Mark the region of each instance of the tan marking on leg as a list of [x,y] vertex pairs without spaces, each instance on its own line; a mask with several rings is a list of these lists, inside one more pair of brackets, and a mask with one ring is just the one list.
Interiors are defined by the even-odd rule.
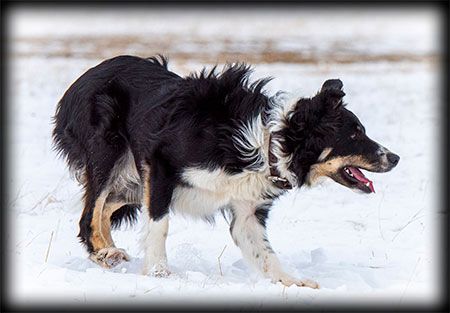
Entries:
[[149,209],[150,207],[150,196],[151,198],[150,191],[150,168],[148,164],[145,164],[143,167],[143,192],[142,203],[145,208]]
[[91,229],[92,231],[90,240],[93,246],[94,251],[97,251],[102,248],[110,246],[110,242],[104,235],[102,231],[102,227],[103,211],[105,203],[108,193],[107,191],[103,191],[100,196],[96,199],[93,212],[93,216],[91,222]]
[[101,232],[102,236],[106,241],[106,245],[103,247],[113,247],[115,246],[113,240],[111,236],[111,218],[112,214],[123,206],[127,204],[128,203],[122,202],[107,202],[104,207],[103,211],[102,212],[101,222],[99,226],[99,231]]
[[[130,259],[125,250],[116,248],[111,235],[111,215],[120,208],[128,203],[122,202],[110,202],[104,203],[104,198],[103,200],[99,198],[96,202],[96,205],[94,209],[94,213],[91,225],[92,232],[91,241],[95,251],[88,257],[94,262],[105,268],[110,268],[115,266],[124,260],[127,261]],[[101,202],[105,204],[100,209]]]

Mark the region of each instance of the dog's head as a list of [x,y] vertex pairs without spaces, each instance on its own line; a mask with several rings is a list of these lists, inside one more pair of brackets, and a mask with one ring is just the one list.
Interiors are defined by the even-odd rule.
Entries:
[[400,158],[396,155],[367,136],[365,128],[354,114],[346,108],[343,102],[344,93],[342,89],[343,85],[339,79],[326,80],[319,93],[312,98],[303,98],[298,101],[287,122],[287,126],[284,130],[285,147],[292,157],[289,170],[295,173],[299,180],[300,185],[304,183],[311,185],[321,177],[328,177],[349,188],[367,193],[374,192],[373,184],[359,169],[375,172],[387,172],[396,166]]

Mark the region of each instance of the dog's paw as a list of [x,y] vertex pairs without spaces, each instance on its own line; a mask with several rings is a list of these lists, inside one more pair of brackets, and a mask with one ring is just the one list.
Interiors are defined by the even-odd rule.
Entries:
[[116,266],[124,261],[128,261],[131,259],[126,252],[122,249],[114,247],[109,247],[107,248],[103,248],[96,252],[93,252],[89,257],[89,259],[103,267],[108,269]]
[[276,279],[278,280],[273,280],[274,283],[279,282],[288,287],[295,284],[296,286],[301,287],[307,287],[315,289],[319,289],[320,287],[318,283],[314,281],[306,279],[299,279],[289,276],[283,276],[283,277]]

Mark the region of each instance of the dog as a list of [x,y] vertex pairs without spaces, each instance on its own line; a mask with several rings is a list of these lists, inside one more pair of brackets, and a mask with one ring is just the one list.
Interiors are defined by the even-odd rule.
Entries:
[[70,169],[84,188],[84,208],[79,223],[80,231],[78,236],[89,252],[89,258],[107,269],[130,259],[125,250],[115,247],[111,235],[111,228],[118,227],[124,221],[136,221],[140,209],[148,220],[143,233],[144,263],[143,273],[159,276],[169,275],[165,244],[168,232],[170,210],[208,219],[220,210],[230,216],[230,232],[234,242],[241,250],[245,259],[274,283],[319,288],[318,284],[311,280],[295,278],[284,271],[268,240],[265,227],[268,214],[274,200],[291,189],[314,185],[325,176],[346,187],[364,193],[375,192],[372,182],[359,169],[375,172],[388,172],[398,164],[399,156],[367,137],[364,127],[356,116],[345,107],[343,85],[340,79],[330,79],[324,82],[319,92],[312,97],[287,101],[283,91],[269,97],[263,89],[271,78],[250,82],[251,67],[243,63],[227,64],[219,74],[216,68],[182,77],[168,70],[167,59],[159,55],[154,57],[119,56],[105,61],[85,72],[67,90],[59,102],[55,114],[53,136],[56,151],[65,158]]

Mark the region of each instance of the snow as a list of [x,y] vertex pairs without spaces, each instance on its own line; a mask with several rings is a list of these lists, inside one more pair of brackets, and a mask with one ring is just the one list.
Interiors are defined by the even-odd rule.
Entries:
[[[271,284],[247,266],[229,234],[227,222],[218,214],[215,225],[175,215],[171,217],[167,248],[170,268],[173,274],[167,278],[148,277],[139,274],[143,255],[138,246],[141,222],[112,233],[117,246],[126,249],[133,259],[110,270],[102,269],[87,259],[87,254],[76,238],[81,210],[81,189],[70,176],[63,161],[56,157],[51,142],[52,120],[56,104],[70,84],[86,70],[102,60],[81,55],[68,58],[43,56],[38,44],[30,40],[42,36],[52,38],[89,35],[95,25],[95,34],[157,34],[162,31],[190,38],[239,38],[235,49],[249,37],[257,46],[258,38],[272,38],[280,49],[303,49],[303,45],[326,50],[331,37],[329,31],[337,22],[342,28],[332,37],[353,44],[348,48],[363,47],[375,37],[379,42],[367,49],[372,53],[412,51],[418,55],[430,55],[440,51],[434,38],[437,24],[433,14],[426,11],[396,15],[385,12],[352,14],[325,12],[318,21],[309,10],[298,15],[288,11],[253,13],[249,15],[234,13],[227,19],[217,12],[198,20],[193,12],[129,12],[114,21],[114,11],[97,14],[76,11],[57,15],[46,12],[18,11],[10,15],[13,37],[7,72],[9,76],[8,155],[10,160],[8,242],[10,298],[15,304],[58,303],[73,305],[106,303],[127,305],[189,303],[201,304],[218,303],[229,307],[238,305],[258,308],[277,303],[288,307],[302,305],[313,307],[329,303],[384,303],[397,306],[414,303],[433,303],[438,300],[439,264],[439,170],[435,164],[439,163],[440,98],[439,62],[419,61],[378,62],[339,64],[330,62],[315,64],[273,63],[254,64],[254,79],[270,75],[276,78],[267,86],[270,93],[282,89],[296,95],[309,96],[315,93],[326,79],[339,77],[344,83],[348,108],[355,113],[366,127],[368,135],[401,156],[400,164],[391,172],[382,174],[369,173],[368,177],[374,181],[375,194],[360,195],[328,180],[317,187],[290,192],[277,201],[268,221],[268,236],[284,267],[293,275],[318,281],[322,289],[316,290]],[[184,74],[210,65],[194,59],[181,62],[175,59],[169,64],[172,70]],[[244,25],[238,35],[228,28],[230,18],[234,25]],[[179,23],[162,23],[173,16],[180,18]],[[188,51],[196,48],[195,44],[177,46]],[[261,21],[270,18],[276,22],[274,27]],[[59,48],[57,39],[54,46],[45,47],[46,51]],[[25,56],[15,53],[25,50],[32,53]]]

